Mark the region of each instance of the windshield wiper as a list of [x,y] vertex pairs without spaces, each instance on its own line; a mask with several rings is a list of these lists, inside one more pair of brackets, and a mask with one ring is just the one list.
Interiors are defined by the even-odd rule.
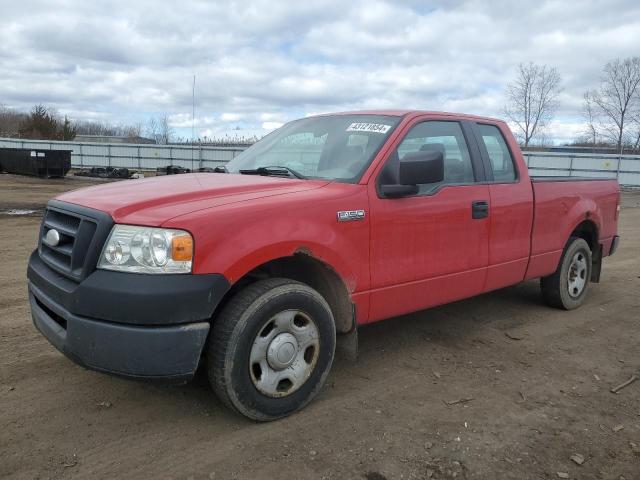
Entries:
[[283,166],[265,166],[252,169],[240,169],[238,173],[252,175],[277,176],[281,176],[292,177],[300,179],[306,179],[307,177],[296,171],[290,168]]

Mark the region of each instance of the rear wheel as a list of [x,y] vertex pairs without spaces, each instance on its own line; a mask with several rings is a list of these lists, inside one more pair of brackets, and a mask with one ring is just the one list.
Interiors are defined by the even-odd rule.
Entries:
[[305,284],[286,279],[268,279],[254,283],[234,296],[215,320],[209,342],[208,359],[208,370],[211,383],[218,397],[231,408],[254,420],[269,421],[288,415],[304,407],[321,389],[332,364],[335,347],[335,326],[330,307],[320,294]]
[[554,307],[568,310],[577,308],[584,302],[590,281],[592,265],[592,253],[587,243],[583,238],[571,237],[565,249],[557,270],[552,275],[541,278],[541,290],[546,303]]

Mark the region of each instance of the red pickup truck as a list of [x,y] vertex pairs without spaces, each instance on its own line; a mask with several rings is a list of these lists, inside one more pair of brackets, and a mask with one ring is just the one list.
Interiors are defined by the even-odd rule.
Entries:
[[293,121],[262,139],[214,173],[187,174],[113,183],[64,193],[48,203],[42,223],[38,247],[28,262],[29,303],[35,325],[62,353],[87,368],[128,377],[182,382],[191,379],[199,365],[205,365],[215,393],[233,410],[261,422],[285,416],[303,407],[320,391],[332,364],[337,337],[355,349],[358,326],[472,296],[539,277],[543,299],[552,306],[571,310],[583,304],[590,282],[599,282],[603,257],[613,254],[618,243],[619,188],[616,181],[585,178],[530,178],[518,146],[505,122],[476,116],[418,111],[367,111],[315,116]]

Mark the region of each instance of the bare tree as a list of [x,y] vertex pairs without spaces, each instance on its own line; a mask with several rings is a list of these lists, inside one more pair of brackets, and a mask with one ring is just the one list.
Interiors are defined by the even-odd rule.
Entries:
[[19,112],[0,104],[0,137],[15,137],[19,136],[20,125],[27,119],[27,114],[23,112]]
[[590,92],[593,101],[601,114],[606,119],[605,133],[616,143],[616,147],[621,150],[632,119],[637,116],[640,108],[640,57],[632,57],[621,60],[617,58],[604,66],[600,89]]
[[145,128],[145,136],[152,139],[157,143],[158,143],[159,128],[158,121],[153,117],[149,119]]
[[125,131],[127,136],[131,138],[140,137],[142,134],[143,128],[142,123],[138,122],[131,125],[125,127]]
[[168,114],[163,114],[158,120],[159,128],[159,132],[158,143],[166,145],[170,142],[174,134],[174,131],[170,124]]
[[[638,114],[633,115],[630,139],[631,141],[631,147],[634,153],[640,152],[640,112],[636,113]],[[640,102],[640,98],[638,101]]]
[[505,108],[505,114],[517,127],[524,146],[528,146],[531,140],[553,116],[557,105],[557,97],[561,90],[560,85],[561,80],[556,68],[552,68],[545,65],[540,66],[531,62],[527,65],[520,64],[517,78],[507,86],[507,98],[508,102]]
[[128,125],[126,124],[112,124],[108,122],[100,121],[88,121],[77,121],[73,124],[79,135],[117,136],[133,138],[141,136],[142,128],[142,124],[136,123]]
[[588,143],[590,143],[595,146],[597,143],[598,136],[597,113],[596,109],[597,107],[590,92],[585,92],[583,96],[584,101],[583,108],[583,115],[586,121],[585,131],[585,135]]
[[170,124],[169,117],[166,113],[157,118],[153,117],[148,120],[144,135],[154,140],[158,144],[166,144],[170,143],[174,136],[174,129]]

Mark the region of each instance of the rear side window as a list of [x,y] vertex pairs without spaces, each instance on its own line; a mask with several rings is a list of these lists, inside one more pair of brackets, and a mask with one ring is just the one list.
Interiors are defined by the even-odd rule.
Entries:
[[409,131],[397,149],[397,158],[401,159],[408,153],[424,150],[439,150],[443,152],[444,166],[444,181],[436,184],[420,185],[420,193],[428,192],[443,184],[463,184],[475,182],[475,178],[467,145],[459,123],[447,121],[428,121],[417,124]]
[[495,125],[478,124],[478,128],[485,147],[486,147],[494,177],[494,181],[499,182],[511,182],[516,180],[516,174],[512,157],[501,132]]

